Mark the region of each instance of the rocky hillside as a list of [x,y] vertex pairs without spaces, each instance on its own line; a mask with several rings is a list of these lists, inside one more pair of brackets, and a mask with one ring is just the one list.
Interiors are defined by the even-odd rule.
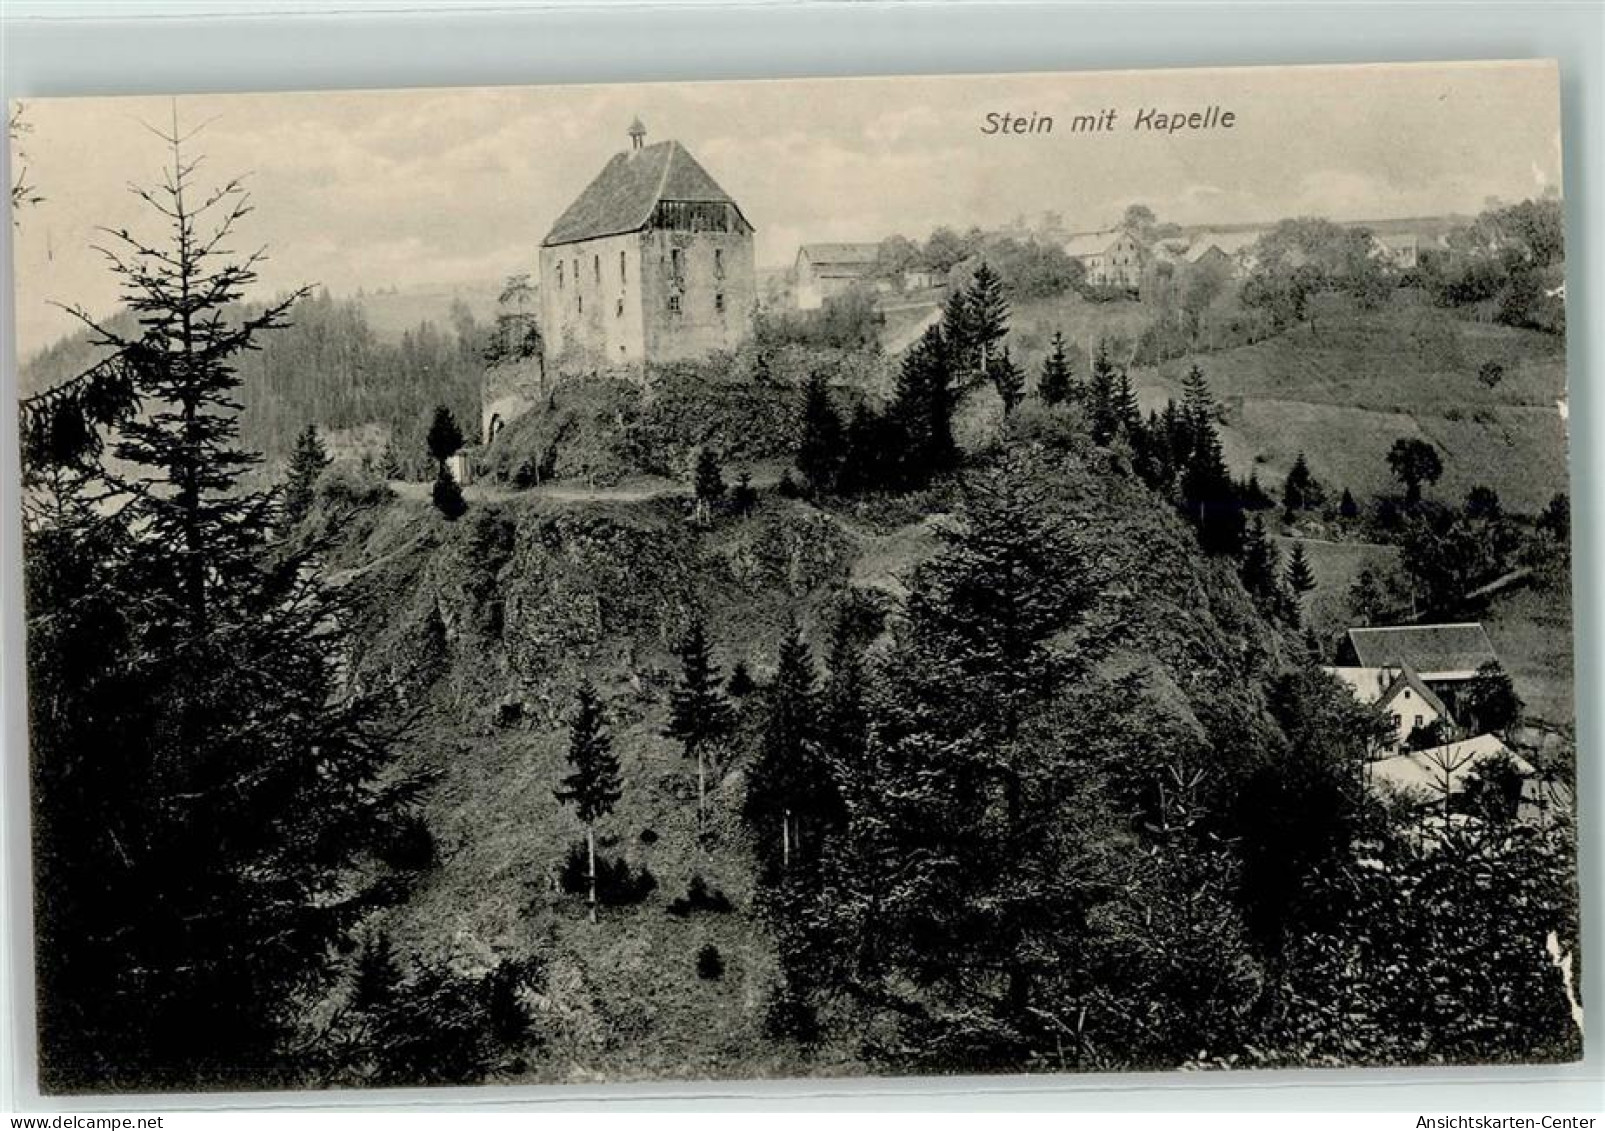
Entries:
[[[902,578],[936,549],[951,490],[933,492],[888,508],[825,509],[765,492],[753,513],[697,524],[681,497],[562,504],[531,494],[477,507],[452,524],[427,507],[336,475],[326,480],[317,518],[338,542],[328,559],[332,575],[355,601],[355,671],[368,684],[394,684],[417,714],[408,758],[440,775],[426,805],[438,863],[388,925],[399,950],[477,968],[509,955],[541,954],[551,974],[539,1012],[544,1046],[530,1061],[533,1078],[566,1081],[674,1076],[742,1076],[865,1070],[850,1024],[807,1052],[763,1035],[762,1019],[777,976],[772,942],[753,909],[755,862],[739,812],[762,701],[762,690],[738,700],[742,736],[715,770],[706,843],[697,844],[695,769],[663,733],[676,661],[671,651],[695,614],[705,617],[724,674],[743,661],[761,686],[773,671],[777,646],[791,617],[822,656],[829,626],[849,606],[872,632],[895,619]],[[1190,531],[1131,479],[1098,473],[1102,453],[1043,452],[1038,455],[1056,473],[1055,504],[1100,531],[1110,593],[1129,610],[1130,631],[1108,665],[1110,677],[1141,672],[1132,692],[1158,722],[1251,759],[1267,726],[1262,709],[1264,676],[1279,665],[1280,642],[1255,613],[1228,566],[1200,557]],[[582,901],[561,891],[560,866],[582,829],[552,794],[565,769],[566,721],[582,678],[598,686],[623,769],[624,797],[601,826],[603,854],[650,872],[657,886],[639,904],[604,908],[597,926],[586,922]],[[697,880],[732,908],[671,913]],[[712,945],[723,959],[722,977],[699,977],[697,954]]]

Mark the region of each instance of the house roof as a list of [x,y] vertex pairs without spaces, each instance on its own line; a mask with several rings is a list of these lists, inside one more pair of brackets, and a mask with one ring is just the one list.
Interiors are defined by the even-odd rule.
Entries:
[[1193,260],[1205,253],[1212,246],[1218,248],[1229,257],[1235,256],[1253,246],[1265,232],[1258,230],[1245,230],[1228,232],[1203,232],[1195,236],[1188,254],[1189,258]]
[[1407,690],[1413,691],[1424,702],[1441,718],[1446,718],[1451,714],[1443,701],[1423,682],[1414,668],[1405,663],[1379,699],[1379,705],[1385,709],[1397,697]]
[[1072,234],[1063,245],[1064,252],[1071,257],[1082,257],[1098,254],[1108,250],[1120,237],[1129,233],[1122,229],[1109,229],[1095,232]]
[[1451,793],[1464,791],[1467,780],[1480,766],[1494,758],[1509,756],[1522,776],[1531,776],[1535,771],[1531,765],[1514,753],[1495,735],[1487,734],[1446,745],[1387,757],[1369,764],[1369,777],[1372,785],[1387,785],[1419,800],[1429,800],[1440,795],[1446,782]]
[[799,261],[805,257],[816,270],[825,267],[848,267],[860,270],[874,264],[878,260],[880,244],[875,243],[814,243],[801,245],[798,255]]
[[556,221],[542,245],[553,246],[640,230],[646,226],[659,202],[728,203],[740,214],[739,206],[677,140],[670,140],[616,154]]
[[1412,666],[1424,679],[1445,678],[1467,678],[1485,663],[1497,661],[1497,655],[1485,630],[1479,622],[1438,625],[1400,626],[1349,629],[1347,638],[1358,666],[1372,668]]

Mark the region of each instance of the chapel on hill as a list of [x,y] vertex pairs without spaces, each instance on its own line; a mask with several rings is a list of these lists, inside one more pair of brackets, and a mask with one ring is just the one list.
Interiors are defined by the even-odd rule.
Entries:
[[638,119],[629,127],[630,148],[614,156],[553,225],[540,249],[540,287],[545,360],[549,372],[578,372],[608,367],[692,359],[737,346],[749,333],[756,300],[753,229],[736,203],[677,140],[645,145],[646,130]]

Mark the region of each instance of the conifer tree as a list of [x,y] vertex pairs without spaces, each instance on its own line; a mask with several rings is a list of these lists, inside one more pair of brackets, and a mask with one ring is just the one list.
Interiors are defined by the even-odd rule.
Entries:
[[937,328],[944,346],[947,360],[954,369],[954,377],[960,385],[965,385],[979,368],[977,334],[968,290],[954,288],[944,305],[942,316]]
[[1201,544],[1208,553],[1235,554],[1240,552],[1246,523],[1237,495],[1236,487],[1225,464],[1218,437],[1212,424],[1205,423],[1203,434],[1198,436],[1181,478],[1182,509],[1196,529]]
[[441,466],[464,446],[464,437],[460,427],[449,407],[441,404],[436,409],[426,436],[426,443],[431,457]]
[[721,673],[714,661],[704,622],[700,616],[692,621],[685,639],[676,651],[682,666],[681,679],[671,694],[670,721],[664,735],[679,740],[686,757],[696,759],[698,778],[698,814],[700,823],[705,810],[707,758],[711,749],[728,736],[734,723],[732,709],[721,688]]
[[585,828],[588,863],[588,900],[590,921],[595,924],[597,917],[597,876],[595,842],[596,822],[609,814],[622,795],[620,765],[612,750],[611,738],[605,730],[602,707],[594,687],[587,680],[577,691],[575,714],[571,723],[567,758],[572,770],[553,794],[559,802],[572,805]]
[[1262,521],[1257,516],[1247,528],[1240,571],[1245,589],[1274,609],[1280,594],[1280,567],[1279,554],[1268,536]]
[[[303,1020],[297,1005],[329,985],[332,956],[362,915],[385,900],[395,878],[368,864],[415,803],[423,781],[393,772],[388,702],[360,697],[344,682],[344,608],[303,557],[271,541],[276,500],[245,477],[258,458],[237,446],[237,363],[287,320],[302,291],[261,308],[244,307],[262,255],[238,256],[229,249],[251,207],[238,181],[201,193],[176,125],[167,136],[173,160],[158,188],[137,191],[167,235],[149,240],[128,229],[107,232],[107,255],[139,324],[138,338],[98,325],[95,338],[113,360],[23,406],[27,436],[45,419],[59,446],[28,445],[27,566],[41,1073],[50,1090],[120,1090],[287,1083],[306,1069],[294,1034]],[[100,462],[108,446],[120,462]]]
[[726,686],[726,693],[733,699],[741,699],[747,697],[757,690],[757,686],[745,661],[739,660],[732,666],[732,671]]
[[[746,814],[771,856],[778,841],[781,874],[790,872],[794,859],[808,850],[805,845],[816,848],[828,815],[831,783],[816,746],[819,709],[816,672],[810,651],[794,621],[780,644],[776,673],[767,690],[767,712],[758,756],[749,778]],[[778,827],[778,839],[771,831]]]
[[968,293],[971,339],[982,376],[989,375],[998,345],[1006,335],[1010,311],[1004,292],[1001,277],[983,260],[974,274]]
[[1139,403],[1129,377],[1128,371],[1123,368],[1119,372],[1115,387],[1111,408],[1118,430],[1130,437],[1136,439],[1142,428],[1142,422]]
[[1201,368],[1196,363],[1190,367],[1184,380],[1182,414],[1195,436],[1207,428],[1213,428],[1216,417],[1216,406],[1206,378]]
[[1345,487],[1342,493],[1339,509],[1340,516],[1346,520],[1353,520],[1359,517],[1359,507],[1349,488]]
[[802,433],[795,462],[798,469],[815,492],[828,493],[834,490],[844,454],[843,423],[831,400],[827,383],[822,373],[814,373],[806,386],[802,416]]
[[1299,452],[1284,484],[1283,497],[1284,516],[1290,521],[1300,512],[1316,508],[1324,502],[1325,492],[1310,470],[1303,452]]
[[459,484],[445,464],[441,463],[437,466],[436,477],[432,486],[431,498],[436,509],[449,521],[454,521],[467,512],[467,504]]
[[1066,342],[1061,332],[1056,331],[1052,340],[1052,350],[1044,362],[1037,388],[1040,399],[1047,405],[1056,405],[1079,399],[1080,391],[1075,380],[1072,365],[1066,351]]
[[1108,353],[1106,343],[1100,341],[1093,363],[1087,397],[1089,429],[1092,440],[1101,445],[1108,445],[1118,432],[1120,426],[1118,383],[1116,368]]
[[291,461],[283,498],[283,523],[286,530],[292,529],[300,524],[310,512],[314,499],[314,490],[318,479],[330,462],[315,426],[310,424],[299,434]]
[[1302,599],[1316,588],[1317,583],[1303,546],[1302,542],[1295,541],[1290,553],[1286,574],[1286,585],[1291,599],[1292,623],[1297,624],[1301,622]]
[[951,345],[938,327],[932,326],[904,357],[888,416],[897,428],[901,468],[899,477],[903,487],[923,487],[932,477],[951,471],[959,462],[959,451],[951,427],[956,398],[953,382]]
[[1001,356],[992,365],[991,378],[1002,402],[1005,416],[1011,415],[1024,397],[1025,375],[1018,365],[1012,360],[1009,349],[1005,346]]
[[711,448],[704,447],[699,451],[693,474],[693,490],[698,521],[707,522],[711,509],[722,500],[727,490],[718,456]]
[[1385,597],[1379,579],[1371,568],[1362,568],[1348,591],[1348,604],[1357,624],[1361,626],[1368,626],[1375,623],[1377,617],[1384,611]]

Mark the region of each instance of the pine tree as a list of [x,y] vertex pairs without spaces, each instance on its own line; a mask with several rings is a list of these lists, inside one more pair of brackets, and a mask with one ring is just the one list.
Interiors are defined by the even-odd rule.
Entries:
[[1118,375],[1111,404],[1111,411],[1119,432],[1135,439],[1142,430],[1142,422],[1139,403],[1127,372],[1123,367]]
[[[30,687],[42,1077],[50,1090],[120,1090],[288,1083],[306,1069],[293,1034],[303,1019],[296,1004],[317,997],[331,982],[331,957],[359,918],[396,888],[395,877],[367,864],[419,796],[420,779],[393,773],[388,703],[357,696],[345,682],[344,608],[308,561],[270,540],[275,497],[253,489],[246,474],[259,458],[237,446],[237,364],[287,321],[301,291],[260,309],[244,306],[261,256],[234,257],[231,235],[251,209],[237,181],[201,194],[176,126],[168,136],[173,160],[160,187],[134,191],[154,209],[167,236],[149,241],[125,229],[106,233],[109,257],[140,327],[137,339],[96,326],[110,361],[24,406],[26,436],[45,420],[60,446],[28,445],[27,552]],[[99,460],[108,445],[120,461],[112,468]]]
[[1262,521],[1257,516],[1248,527],[1245,537],[1240,573],[1245,589],[1274,609],[1280,594],[1280,567],[1279,554],[1268,536]]
[[330,462],[315,426],[310,424],[298,436],[294,453],[291,460],[283,497],[283,524],[286,531],[297,527],[312,510],[316,482]]
[[590,922],[597,921],[597,876],[595,842],[595,824],[609,814],[622,795],[620,765],[612,750],[611,739],[605,730],[601,703],[593,686],[586,681],[577,691],[575,715],[571,723],[567,758],[572,770],[553,794],[559,802],[572,805],[586,829],[589,886],[588,899]]
[[1052,340],[1052,350],[1044,362],[1037,389],[1039,398],[1047,405],[1057,405],[1080,399],[1080,390],[1074,378],[1073,368],[1066,351],[1066,342],[1061,332],[1056,331]]
[[1349,488],[1345,487],[1342,493],[1339,510],[1340,515],[1343,519],[1352,521],[1359,517],[1359,507]]
[[712,508],[718,505],[726,493],[726,488],[719,459],[714,450],[705,447],[699,451],[693,474],[693,488],[698,521],[706,522]]
[[1299,452],[1284,484],[1283,497],[1284,516],[1290,521],[1301,512],[1319,507],[1324,502],[1325,496],[1324,490],[1309,469],[1304,453]]
[[1193,436],[1197,436],[1207,429],[1213,429],[1216,418],[1216,406],[1205,375],[1198,365],[1193,364],[1184,380],[1182,414],[1188,425]]
[[834,490],[844,454],[843,423],[831,400],[826,380],[822,374],[814,373],[806,386],[802,416],[802,433],[795,461],[797,469],[806,479],[813,490],[820,493],[828,493]]
[[437,466],[436,477],[432,486],[432,501],[437,510],[449,521],[454,521],[466,513],[468,508],[461,489],[453,475],[443,462]]
[[1374,571],[1369,568],[1362,568],[1350,588],[1348,594],[1348,603],[1355,622],[1361,626],[1371,626],[1385,609],[1385,595]]
[[744,517],[750,516],[758,505],[758,493],[752,482],[751,472],[744,470],[738,474],[736,484],[730,494],[731,509],[738,515]]
[[758,757],[749,776],[745,813],[772,859],[776,840],[771,831],[778,826],[779,864],[782,875],[791,871],[794,858],[805,853],[805,841],[816,848],[829,814],[830,780],[817,750],[818,705],[817,677],[811,653],[794,621],[780,645],[776,673],[767,690],[767,711]]
[[982,375],[989,375],[997,346],[1007,334],[1010,310],[1004,294],[1001,278],[984,260],[975,271],[968,293],[971,338]]
[[[1085,931],[1091,851],[1083,848],[1088,822],[1071,814],[1098,813],[1081,792],[1086,776],[1070,764],[1075,746],[1033,730],[1033,712],[1086,674],[1106,651],[1092,532],[1067,525],[1046,485],[1051,475],[1033,457],[1010,455],[999,469],[974,477],[957,521],[943,533],[943,548],[911,578],[906,624],[884,669],[887,685],[848,781],[848,821],[819,913],[842,921],[849,934],[831,945],[829,961],[850,962],[855,980],[897,1003],[917,984],[918,1007],[907,1010],[904,1040],[937,1064],[1000,1065],[1023,1062],[1030,1048],[1055,1047],[1041,1014],[1058,998],[1054,976]],[[850,677],[845,663],[832,675]]]
[[745,661],[739,660],[732,666],[732,671],[726,686],[726,694],[733,699],[742,699],[750,695],[757,690],[757,686]]
[[1002,402],[1005,416],[1011,415],[1023,399],[1025,386],[1025,375],[1018,365],[1012,360],[1009,349],[1005,346],[1001,355],[992,366],[991,378]]
[[1116,368],[1108,353],[1106,343],[1100,342],[1093,361],[1087,399],[1090,436],[1099,445],[1108,445],[1118,433],[1120,423],[1118,399],[1118,382]]
[[958,465],[959,451],[951,427],[956,400],[952,370],[952,349],[939,328],[932,326],[904,357],[888,416],[898,430],[899,479],[905,488],[923,487],[933,477],[948,472]]
[[441,466],[464,446],[464,437],[460,427],[449,407],[441,404],[435,410],[431,424],[426,436],[426,443],[430,456]]
[[1196,438],[1192,453],[1181,477],[1181,507],[1197,532],[1200,543],[1209,554],[1236,554],[1240,552],[1246,521],[1238,500],[1236,486],[1229,474],[1213,424],[1205,423],[1203,433]]
[[721,673],[714,661],[704,622],[700,617],[694,619],[685,639],[676,651],[682,666],[681,679],[671,695],[670,722],[664,734],[681,742],[685,757],[696,759],[698,776],[698,816],[701,821],[706,805],[706,770],[709,750],[728,736],[733,725],[733,710],[721,690]]
[[979,370],[977,333],[968,290],[955,288],[945,303],[942,316],[937,328],[946,358],[954,370],[954,377],[958,384],[967,385],[975,372]]
[[1291,598],[1292,623],[1296,625],[1301,622],[1301,610],[1303,598],[1315,589],[1317,585],[1315,577],[1302,543],[1295,540],[1290,554],[1286,574],[1286,586]]

